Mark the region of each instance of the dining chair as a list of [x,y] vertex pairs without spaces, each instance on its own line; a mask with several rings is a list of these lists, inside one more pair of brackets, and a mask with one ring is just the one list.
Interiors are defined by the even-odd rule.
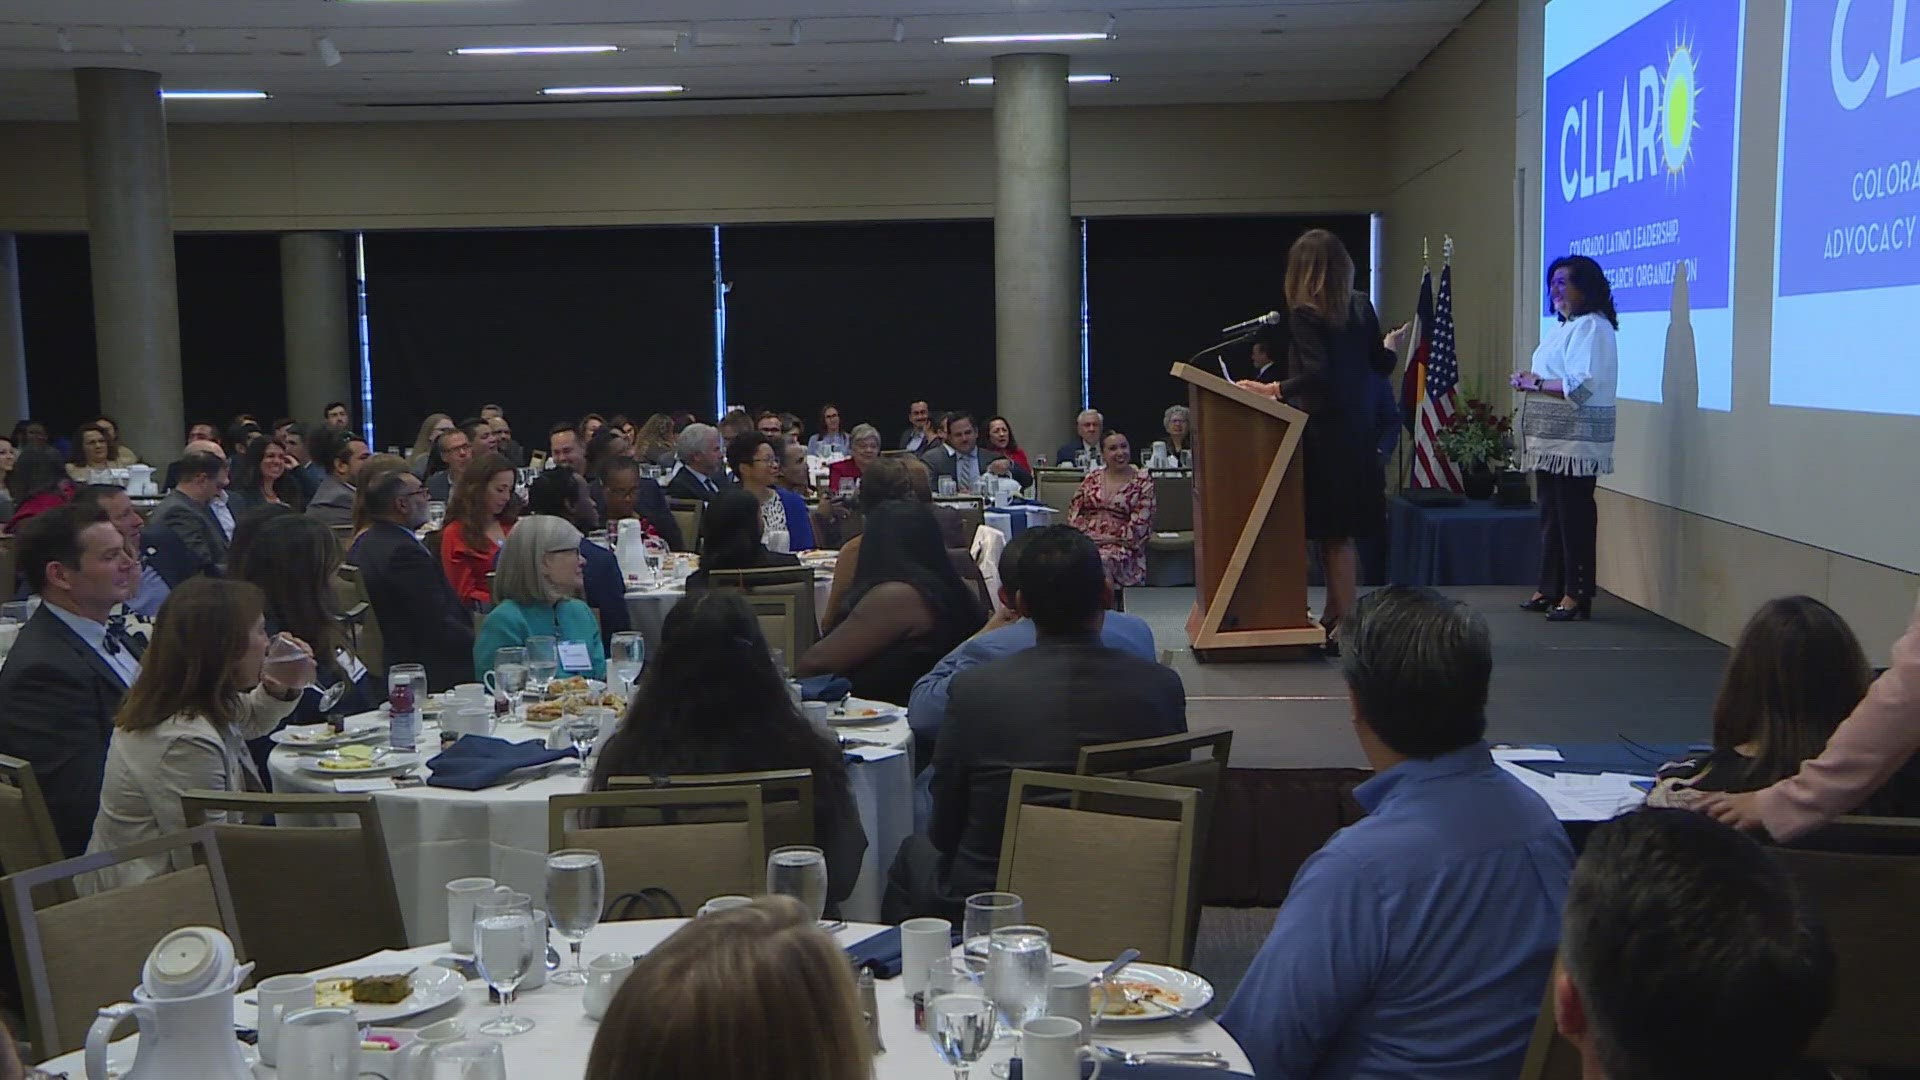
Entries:
[[1035,489],[1036,499],[1063,515],[1069,512],[1073,498],[1086,475],[1085,471],[1076,468],[1049,468],[1036,471]]
[[[606,896],[610,899],[650,888],[664,889],[689,913],[713,896],[732,894],[757,895],[764,892],[765,820],[761,789],[750,784],[719,787],[679,788],[629,788],[549,797],[549,850],[581,848],[599,851],[603,860]],[[692,812],[703,820],[689,822],[668,819],[668,814]]]
[[360,570],[356,565],[343,563],[336,571],[335,595],[348,621],[354,653],[376,678],[384,677],[386,671],[383,636]]
[[[1085,958],[1112,957],[1128,947],[1139,948],[1144,960],[1186,967],[1193,951],[1188,907],[1195,902],[1192,887],[1196,842],[1198,792],[1193,789],[1122,780],[1017,770],[1012,773],[996,889],[1023,896],[1027,919],[1050,930],[1055,951]],[[1034,792],[1061,792],[1167,804],[1171,815],[1146,817],[1039,804],[1030,797]]]
[[679,527],[683,542],[682,550],[690,552],[698,552],[700,548],[700,532],[704,516],[704,503],[699,500],[683,499],[667,499],[668,508]]
[[1192,474],[1156,472],[1152,476],[1155,495],[1155,513],[1147,543],[1147,584],[1157,586],[1186,586],[1194,584],[1194,491]]
[[201,790],[185,792],[180,799],[188,826],[209,824],[226,856],[228,885],[240,925],[250,945],[258,977],[307,971],[351,960],[382,950],[408,948],[404,921],[378,809],[371,795],[293,794]]
[[[21,759],[0,754],[0,872],[17,872],[61,861],[65,856],[31,764]],[[62,881],[43,891],[40,899],[44,902],[72,899],[74,895],[70,882]]]
[[[607,790],[654,789],[690,789],[750,785],[761,789],[766,851],[793,845],[815,845],[815,780],[810,768],[717,774],[675,774],[662,777],[638,776],[609,777]],[[695,815],[667,815],[681,821],[700,820]]]
[[1556,960],[1549,976],[1543,1000],[1538,1013],[1520,1075],[1520,1080],[1582,1080],[1583,1062],[1578,1050],[1558,1032],[1555,1015],[1554,986],[1561,968]]
[[757,618],[770,648],[782,650],[784,661],[783,676],[789,675],[800,658],[795,598],[792,594],[764,592],[746,593],[745,599]]
[[705,576],[707,589],[735,589],[751,597],[755,595],[788,595],[794,599],[794,632],[793,651],[789,653],[790,660],[796,660],[819,638],[819,614],[817,610],[814,573],[809,566],[726,570],[709,570]]
[[[143,965],[151,949],[164,935],[182,926],[203,925],[221,928],[233,942],[237,959],[248,957],[227,885],[222,857],[212,830],[203,826],[106,852],[90,854],[13,873],[0,880],[12,945],[26,1001],[27,1033],[36,1059],[52,1058],[81,1047],[99,1008],[125,999],[141,981]],[[47,886],[72,888],[79,877],[146,857],[169,855],[183,848],[193,851],[196,864],[133,884],[40,906],[35,892]]]

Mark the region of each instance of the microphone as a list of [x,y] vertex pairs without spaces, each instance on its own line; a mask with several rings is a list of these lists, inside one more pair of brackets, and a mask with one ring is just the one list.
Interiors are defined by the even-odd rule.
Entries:
[[1222,328],[1221,333],[1231,335],[1254,329],[1264,325],[1277,325],[1283,320],[1280,313],[1276,311],[1270,311],[1266,314],[1233,325],[1228,327]]

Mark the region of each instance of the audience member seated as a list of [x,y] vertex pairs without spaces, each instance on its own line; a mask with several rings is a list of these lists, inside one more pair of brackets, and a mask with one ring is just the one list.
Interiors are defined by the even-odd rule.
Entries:
[[460,600],[474,610],[484,610],[494,598],[487,579],[493,571],[497,553],[515,526],[516,509],[514,495],[516,472],[504,457],[495,452],[465,466],[459,486],[454,490],[440,538],[440,562],[445,575]]
[[13,503],[11,491],[11,477],[18,460],[17,448],[9,436],[0,435],[0,523],[13,516]]
[[724,472],[724,449],[720,432],[712,426],[695,423],[683,428],[676,440],[676,452],[679,464],[666,486],[667,497],[709,502],[723,491],[734,486]]
[[1034,645],[982,663],[953,677],[931,764],[931,817],[928,829],[903,843],[890,873],[882,919],[892,923],[913,915],[937,915],[958,922],[966,896],[995,888],[1012,770],[1073,772],[1083,746],[1177,734],[1187,730],[1184,684],[1173,669],[1103,644],[1103,626],[1112,595],[1093,542],[1070,527],[1050,526],[1028,530],[1016,573],[1018,610],[1033,623]]
[[804,423],[797,414],[790,412],[781,412],[779,416],[782,426],[783,434],[787,442],[805,446],[806,438]]
[[1099,438],[1104,468],[1088,472],[1069,505],[1068,523],[1088,534],[1097,543],[1108,576],[1116,587],[1143,585],[1145,581],[1146,551],[1156,511],[1156,496],[1153,481],[1147,471],[1131,464],[1131,445],[1126,436],[1118,431],[1107,431]]
[[1009,422],[1004,416],[994,416],[987,421],[984,438],[988,449],[1006,456],[1012,463],[1028,473],[1030,484],[1032,466],[1027,454],[1018,444]]
[[357,540],[373,523],[366,498],[361,493],[373,487],[383,478],[399,471],[408,471],[404,457],[393,454],[382,453],[370,455],[360,468],[354,479],[355,497],[350,533],[351,540]]
[[684,587],[690,592],[708,588],[708,571],[788,567],[800,566],[798,557],[789,553],[769,551],[763,544],[764,518],[761,505],[751,494],[742,490],[731,490],[720,495],[705,508],[702,524],[702,549],[701,566],[688,577]]
[[427,522],[427,493],[423,482],[404,467],[390,470],[383,464],[380,476],[366,479],[359,492],[369,527],[355,539],[346,560],[358,568],[383,640],[382,669],[401,663],[420,663],[425,667],[431,690],[440,691],[472,679],[474,622],[435,560],[415,534]]
[[879,507],[867,516],[857,570],[843,602],[845,609],[830,632],[808,649],[795,666],[796,678],[835,673],[849,678],[858,697],[896,703],[907,703],[914,682],[985,621],[986,614],[952,565],[931,514],[917,504],[896,502]]
[[[702,1080],[871,1080],[874,1070],[863,1013],[847,957],[798,902],[784,896],[766,896],[747,906],[696,918],[639,960],[615,996],[594,1038],[583,1080],[698,1077]],[[672,987],[672,1007],[662,1007],[662,987]]]
[[763,411],[756,416],[754,429],[757,433],[766,438],[777,447],[785,439],[784,430],[784,423],[779,412]]
[[598,506],[594,499],[587,475],[587,464],[584,441],[576,428],[562,422],[554,424],[549,432],[549,456],[546,468],[565,467],[573,473],[576,492],[572,522],[583,533],[590,532],[600,527]]
[[605,680],[607,654],[593,610],[581,599],[583,558],[580,552],[581,533],[563,518],[531,514],[517,525],[501,550],[494,588],[497,603],[488,614],[476,638],[473,651],[473,669],[477,680],[493,669],[495,652],[502,647],[524,646],[530,637],[549,636],[557,643],[560,677],[579,675]]
[[496,413],[485,417],[490,428],[494,441],[494,449],[506,457],[518,468],[527,468],[531,462],[528,451],[512,437],[512,430],[509,420],[502,414]]
[[[1480,614],[1429,589],[1394,585],[1365,597],[1343,622],[1343,667],[1358,743],[1377,774],[1353,791],[1368,816],[1337,833],[1300,868],[1269,936],[1220,1020],[1249,1056],[1256,1076],[1475,1078],[1518,1075],[1553,962],[1573,855],[1565,830],[1542,799],[1495,766],[1483,738],[1492,657],[1488,627]],[[1023,559],[1022,578],[1031,582],[1033,570]]]
[[95,419],[94,424],[106,435],[108,442],[108,459],[112,468],[127,468],[142,462],[139,456],[133,449],[121,443],[118,424],[113,418],[103,414]]
[[727,446],[727,463],[740,481],[740,489],[755,499],[762,517],[762,538],[772,549],[795,552],[809,550],[815,547],[810,518],[804,499],[776,485],[784,437],[771,438],[756,432],[736,437]]
[[895,448],[917,455],[931,450],[939,444],[942,438],[935,428],[929,403],[924,400],[916,400],[909,405],[909,426],[901,433]]
[[735,407],[728,410],[722,417],[717,426],[722,445],[739,435],[755,429],[753,417],[742,408]]
[[304,509],[305,492],[299,480],[292,472],[294,462],[282,446],[265,436],[256,436],[232,468],[231,483],[228,488],[229,505],[235,515],[265,504],[283,505],[297,511]]
[[109,440],[105,432],[96,424],[88,423],[80,426],[76,432],[69,462],[66,467],[69,478],[77,483],[104,482],[107,478],[104,474],[113,467]]
[[[915,494],[907,466],[909,459],[878,458],[869,464],[862,478],[856,504],[863,517],[889,502],[915,502]],[[855,536],[844,541],[835,565],[826,608],[821,614],[823,631],[830,631],[837,625],[847,606],[844,602],[855,576],[862,536]]]
[[805,447],[796,441],[788,440],[781,448],[781,457],[774,481],[777,487],[800,498],[803,503],[814,495],[808,456]]
[[1082,411],[1077,417],[1075,426],[1077,438],[1062,445],[1057,452],[1054,464],[1058,467],[1071,467],[1084,460],[1090,467],[1097,467],[1101,462],[1100,435],[1104,428],[1104,419],[1100,412],[1090,408]]
[[[218,450],[219,455],[224,459],[226,455],[217,428],[212,422],[202,420],[190,424],[182,452],[182,456],[207,448],[196,444],[206,444]],[[175,459],[167,465],[164,478],[160,485],[162,492],[171,490],[176,480],[179,460]]]
[[[267,634],[288,633],[310,645],[317,665],[312,689],[305,691],[281,726],[319,723],[327,719],[319,708],[321,694],[339,682],[348,684],[333,711],[342,715],[354,715],[378,708],[384,697],[384,689],[355,654],[335,611],[333,579],[342,561],[341,548],[328,527],[303,515],[284,515],[265,524],[231,572],[262,590]],[[270,782],[266,761],[273,744],[263,735],[249,742],[259,774]]]
[[1010,476],[1024,487],[1032,482],[1032,473],[998,451],[978,446],[979,431],[971,414],[956,411],[947,417],[947,437],[944,446],[923,454],[920,458],[935,478],[954,477],[959,493],[980,492],[981,478],[988,475]]
[[46,425],[42,422],[30,419],[22,419],[16,423],[13,433],[13,441],[16,446],[22,449],[29,445],[49,445],[50,437]]
[[[257,586],[241,581],[201,578],[183,584],[168,597],[138,676],[115,718],[88,853],[111,851],[184,830],[186,823],[179,796],[186,791],[266,791],[246,740],[266,736],[294,709],[315,668],[310,653],[297,662],[265,665],[270,639],[264,622],[264,599]],[[135,884],[192,865],[193,851],[185,848],[124,863],[87,875],[77,883],[85,893]],[[308,650],[295,637],[284,640]]]
[[881,440],[879,432],[871,424],[860,424],[853,428],[849,440],[849,457],[833,463],[828,468],[828,493],[837,496],[844,496],[845,481],[851,481],[858,486],[864,471],[880,458]]
[[7,532],[19,532],[23,525],[38,515],[70,501],[75,488],[57,451],[41,442],[21,445],[16,466],[8,480],[14,509],[6,525]]
[[[1691,807],[1695,792],[1742,792],[1758,790],[1798,773],[1802,762],[1817,758],[1835,729],[1863,700],[1873,679],[1870,666],[1856,635],[1835,611],[1811,597],[1795,596],[1770,600],[1749,619],[1730,657],[1713,711],[1713,751],[1664,768],[1648,801],[1651,805]],[[1856,813],[1903,817],[1920,816],[1920,759],[1911,759]]]
[[148,623],[154,619],[169,590],[169,584],[155,567],[146,564],[144,546],[141,539],[144,521],[125,488],[114,485],[85,485],[76,494],[76,502],[90,502],[99,507],[120,534],[128,555],[136,564],[136,584],[133,595],[123,604],[125,611]]
[[633,450],[638,461],[662,469],[671,468],[675,460],[674,429],[671,417],[655,412],[640,428],[635,438]]
[[819,458],[828,458],[836,455],[845,456],[850,452],[850,439],[848,433],[842,429],[842,419],[840,411],[835,404],[829,403],[822,408],[820,418],[821,430],[806,440],[805,450],[808,455]]
[[171,535],[193,560],[192,573],[217,573],[227,558],[230,534],[215,515],[212,503],[226,488],[227,466],[225,459],[203,449],[187,453],[178,463],[176,484],[150,513],[145,526],[145,533],[164,531]]
[[352,429],[351,412],[347,403],[343,401],[334,401],[328,403],[323,409],[323,421],[325,428],[338,432],[344,432]]
[[326,470],[324,478],[307,505],[306,514],[328,527],[351,525],[356,485],[362,467],[371,455],[369,448],[363,439],[348,432],[325,429],[315,434],[308,444],[316,464]]
[[[603,645],[610,644],[613,634],[632,629],[625,601],[625,577],[613,551],[582,536],[577,548],[583,560],[582,577],[582,593],[587,605],[599,614],[600,634]],[[533,481],[528,490],[528,513],[534,515],[547,515],[570,521],[574,489],[569,471],[556,469],[544,472]],[[610,476],[617,475],[617,464],[608,470]]]
[[27,524],[16,541],[16,561],[41,604],[21,629],[0,670],[0,753],[24,759],[33,767],[64,853],[70,857],[84,853],[99,802],[101,777],[114,717],[124,694],[138,676],[143,646],[110,620],[113,609],[133,595],[136,568],[119,533],[95,504],[78,503],[48,511]]
[[251,415],[242,414],[230,422],[223,434],[221,443],[223,454],[231,461],[242,455],[254,438],[263,433],[257,421]]
[[326,472],[312,457],[312,438],[306,426],[289,420],[287,425],[276,437],[276,441],[286,452],[292,463],[289,472],[300,485],[302,508],[310,504],[312,498],[326,478]]
[[435,444],[442,435],[456,428],[453,419],[447,413],[435,412],[426,417],[421,426],[407,458],[407,467],[423,480],[428,474]]
[[1588,1080],[1736,1077],[1760,1080],[1831,1075],[1798,1063],[1833,1002],[1835,962],[1825,931],[1783,866],[1753,841],[1700,815],[1669,809],[1648,809],[1615,819],[1594,829],[1575,868],[1565,906],[1560,955],[1553,991],[1556,1028],[1579,1051]]
[[1163,429],[1166,437],[1167,451],[1176,456],[1181,452],[1192,449],[1190,435],[1191,413],[1189,407],[1182,405],[1168,406],[1163,415]]
[[639,476],[639,464],[627,456],[607,459],[601,467],[596,490],[603,502],[602,518],[610,534],[614,534],[618,522],[633,519],[641,521],[646,535],[658,537],[673,550],[683,550],[684,539],[677,520],[667,507],[665,495],[656,479]]
[[430,500],[446,503],[477,452],[476,439],[467,431],[455,428],[440,435],[435,444],[435,456],[440,467],[430,467],[427,483]]
[[596,412],[588,412],[580,420],[576,427],[583,448],[601,430],[606,426],[605,418]]
[[854,890],[867,844],[838,742],[817,732],[797,710],[787,690],[785,675],[774,666],[757,619],[741,594],[728,591],[692,591],[665,616],[657,654],[650,657],[624,721],[599,753],[592,788],[606,788],[609,777],[728,773],[796,769],[812,769],[815,787],[813,840],[826,853],[830,902],[837,904]]
[[591,482],[597,482],[606,464],[614,460],[631,459],[631,442],[615,427],[610,424],[599,429],[585,444],[585,474]]
[[227,553],[225,570],[228,576],[237,575],[238,569],[245,562],[252,543],[266,525],[273,520],[286,516],[299,516],[291,507],[275,503],[266,503],[248,510],[239,515]]

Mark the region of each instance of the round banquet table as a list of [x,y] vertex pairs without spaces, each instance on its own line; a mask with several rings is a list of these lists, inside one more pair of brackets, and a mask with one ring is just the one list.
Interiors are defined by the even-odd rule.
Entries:
[[[534,1019],[536,1026],[527,1032],[499,1040],[505,1049],[508,1080],[568,1080],[582,1076],[598,1025],[582,1011],[583,989],[549,983],[520,995],[513,1012]],[[876,986],[884,1051],[874,1059],[874,1080],[947,1080],[953,1074],[937,1057],[926,1034],[914,1029],[911,1003],[899,978],[879,982]],[[1251,1073],[1250,1062],[1230,1035],[1214,1021],[1201,1017],[1129,1024],[1103,1023],[1095,1034],[1096,1042],[1130,1051],[1169,1050],[1212,1050],[1223,1054],[1236,1072]],[[637,956],[648,952],[686,922],[678,918],[602,924],[589,935],[581,952],[584,959],[615,951]],[[457,1016],[471,1031],[497,1007],[488,1004],[485,984],[469,981],[461,999],[394,1024],[410,1030]],[[396,970],[426,964],[450,953],[444,942],[403,951],[384,952],[352,962],[356,966],[371,961],[391,963]],[[108,1063],[124,1075],[134,1058],[138,1035],[111,1044]],[[48,1072],[84,1076],[83,1051],[78,1051],[42,1064]],[[852,946],[887,928],[854,922],[834,935],[843,946]],[[986,1078],[989,1064],[1006,1060],[1016,1043],[1011,1040],[996,1043],[973,1075]],[[248,991],[236,999],[235,1020],[240,1026],[255,1027],[255,1011]],[[386,1077],[371,1055],[361,1054],[360,1077]],[[1061,966],[1094,972],[1102,964],[1056,957]],[[255,1066],[255,1077],[272,1078],[278,1073],[267,1066]],[[555,940],[564,955],[565,945]]]
[[[548,844],[548,796],[583,792],[586,783],[570,761],[552,766],[546,776],[522,784],[523,773],[503,785],[475,791],[421,785],[374,792],[409,940],[417,944],[447,939],[445,883],[458,877],[487,876],[531,895],[543,895]],[[840,908],[848,920],[878,919],[886,871],[913,826],[911,732],[903,715],[885,724],[840,727],[838,734],[882,745],[849,747],[849,777],[868,845],[854,890]],[[334,794],[334,776],[316,775],[300,768],[302,752],[277,745],[268,762],[276,792]],[[503,721],[494,736],[516,742],[547,737],[548,726]],[[439,746],[438,724],[424,723],[419,746]],[[377,711],[350,718],[349,725],[384,719]],[[707,898],[677,898],[690,910]]]
[[[666,613],[685,596],[684,581],[675,581],[670,584],[656,587],[630,588],[624,595],[632,627],[643,635],[649,656],[655,654],[659,647]],[[816,620],[824,617],[831,588],[832,573],[830,569],[815,569],[815,606]],[[796,662],[798,657],[789,657],[789,664]]]

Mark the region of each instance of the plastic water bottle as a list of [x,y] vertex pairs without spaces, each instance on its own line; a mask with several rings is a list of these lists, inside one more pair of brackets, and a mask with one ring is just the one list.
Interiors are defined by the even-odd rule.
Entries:
[[396,751],[409,752],[415,750],[420,730],[420,698],[424,696],[426,685],[425,671],[419,664],[398,664],[389,671],[389,698],[390,726],[389,743]]

